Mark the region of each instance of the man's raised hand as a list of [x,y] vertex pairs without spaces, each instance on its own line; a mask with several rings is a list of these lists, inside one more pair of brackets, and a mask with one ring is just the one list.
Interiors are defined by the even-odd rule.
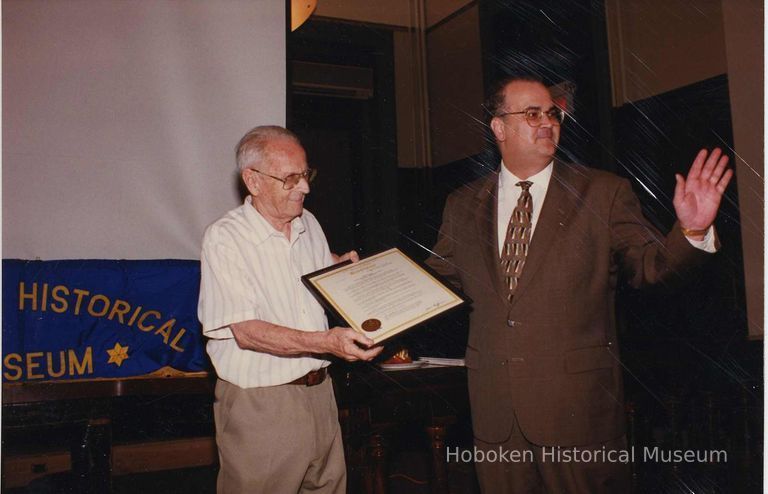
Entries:
[[727,169],[728,158],[719,148],[715,148],[710,154],[705,148],[698,153],[686,177],[676,173],[676,185],[673,200],[673,204],[681,227],[688,230],[704,231],[712,225],[717,214],[723,194],[733,175],[733,169]]

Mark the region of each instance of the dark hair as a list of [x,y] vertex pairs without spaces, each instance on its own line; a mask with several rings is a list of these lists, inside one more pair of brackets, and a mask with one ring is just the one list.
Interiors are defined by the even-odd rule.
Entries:
[[518,73],[514,74],[509,74],[495,81],[490,87],[488,93],[488,97],[484,106],[489,119],[497,115],[499,109],[503,106],[505,99],[504,91],[507,85],[511,83],[520,81],[533,82],[545,85],[543,78],[531,73]]

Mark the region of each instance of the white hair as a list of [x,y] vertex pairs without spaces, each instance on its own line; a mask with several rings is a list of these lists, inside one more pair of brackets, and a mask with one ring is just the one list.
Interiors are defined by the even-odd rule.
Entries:
[[301,144],[297,136],[292,132],[282,127],[281,126],[259,126],[252,129],[241,138],[236,147],[236,161],[238,169],[241,172],[255,164],[260,164],[264,162],[268,159],[268,152],[267,150],[269,143],[277,139],[287,139],[301,146]]

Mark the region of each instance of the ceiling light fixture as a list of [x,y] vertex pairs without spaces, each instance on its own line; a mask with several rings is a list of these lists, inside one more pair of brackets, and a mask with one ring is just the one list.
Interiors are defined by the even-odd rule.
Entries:
[[314,11],[317,5],[317,0],[291,0],[291,30],[292,32],[299,28],[311,15]]

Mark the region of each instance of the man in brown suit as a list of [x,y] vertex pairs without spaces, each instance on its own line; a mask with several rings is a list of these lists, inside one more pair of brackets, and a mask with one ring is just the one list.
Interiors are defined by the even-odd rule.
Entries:
[[[640,205],[627,180],[606,172],[554,160],[563,115],[541,81],[520,77],[503,80],[489,100],[490,124],[503,160],[499,170],[453,193],[447,200],[438,240],[428,264],[462,288],[473,301],[466,361],[476,451],[497,453],[474,458],[483,493],[628,493],[629,466],[619,454],[626,448],[621,368],[615,325],[614,303],[616,283],[622,274],[634,287],[678,278],[717,249],[712,224],[732,173],[719,149],[699,152],[686,178],[677,175],[673,202],[678,220],[665,238],[642,217]],[[505,450],[519,461],[487,461]],[[580,451],[565,461],[559,452]]]

